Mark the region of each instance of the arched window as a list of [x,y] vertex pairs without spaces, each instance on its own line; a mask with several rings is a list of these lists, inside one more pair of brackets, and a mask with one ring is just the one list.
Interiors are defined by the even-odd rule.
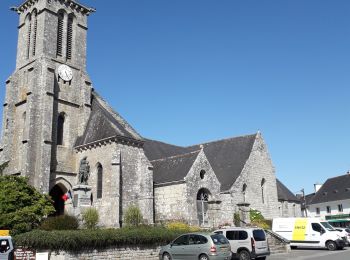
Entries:
[[35,9],[32,14],[33,22],[33,36],[32,43],[33,41],[32,46],[32,54],[34,57],[36,53],[36,49],[37,33],[37,12]]
[[243,202],[246,202],[246,194],[247,186],[244,182],[242,189],[243,198]]
[[210,194],[209,190],[203,188],[199,190],[197,194],[197,213],[199,224],[199,225],[203,225],[208,224],[208,218],[207,214],[208,208],[208,202],[210,195]]
[[263,178],[261,182],[261,190],[262,202],[264,205],[265,201],[264,194],[265,196],[264,192],[266,180]]
[[64,127],[65,117],[63,113],[62,113],[58,116],[57,125],[57,145],[63,145],[64,129]]
[[103,182],[103,168],[101,164],[99,163],[97,166],[97,198],[102,198]]
[[26,23],[27,31],[27,52],[26,54],[28,60],[29,58],[30,52],[31,36],[32,30],[31,19],[32,21],[31,16],[31,14],[28,14],[26,18],[26,22],[24,23]]
[[71,59],[72,55],[72,50],[73,32],[73,19],[74,17],[71,13],[68,18],[67,27],[67,42],[66,55],[67,59]]
[[57,36],[57,45],[56,56],[58,57],[62,57],[63,39],[64,20],[64,11],[59,11],[58,15],[58,19]]

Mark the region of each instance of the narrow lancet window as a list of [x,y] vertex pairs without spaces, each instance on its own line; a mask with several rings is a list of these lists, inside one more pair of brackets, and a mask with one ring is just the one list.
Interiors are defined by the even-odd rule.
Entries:
[[57,145],[63,145],[64,129],[64,123],[65,119],[64,114],[60,114],[58,117],[57,126]]
[[98,164],[97,169],[97,198],[102,198],[103,181],[103,168],[101,164]]

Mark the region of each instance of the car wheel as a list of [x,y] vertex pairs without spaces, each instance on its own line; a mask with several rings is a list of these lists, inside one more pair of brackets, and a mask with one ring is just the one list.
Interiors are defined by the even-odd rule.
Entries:
[[327,249],[331,251],[333,251],[337,249],[337,245],[336,244],[334,241],[328,241],[326,244]]
[[209,260],[209,257],[206,255],[203,254],[199,256],[199,260]]
[[238,255],[239,260],[248,260],[252,259],[250,258],[250,254],[247,250],[243,250],[239,252]]
[[164,253],[162,257],[162,260],[171,260],[172,259],[169,253]]

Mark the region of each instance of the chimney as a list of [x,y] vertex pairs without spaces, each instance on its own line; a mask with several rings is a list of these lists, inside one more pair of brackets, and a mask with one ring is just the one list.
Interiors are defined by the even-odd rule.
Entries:
[[317,183],[315,184],[314,185],[314,190],[316,194],[317,192],[322,186],[322,184]]

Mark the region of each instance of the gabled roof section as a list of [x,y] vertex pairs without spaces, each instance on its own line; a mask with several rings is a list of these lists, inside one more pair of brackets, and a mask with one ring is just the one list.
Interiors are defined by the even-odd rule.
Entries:
[[350,174],[345,174],[347,175],[344,175],[328,179],[316,193],[314,197],[311,200],[309,204],[316,204],[326,202],[350,199]]
[[301,200],[296,197],[284,184],[277,179],[276,180],[278,196],[278,200],[286,201],[297,202],[301,203]]
[[257,134],[252,134],[254,135],[249,135],[226,139],[202,144],[190,147],[187,149],[193,149],[203,147],[203,150],[218,179],[221,184],[221,191],[225,191],[229,190],[236,180],[241,173],[251,153]]
[[147,157],[150,161],[164,158],[187,153],[192,151],[194,151],[187,148],[173,145],[158,141],[147,139],[145,139],[144,150]]
[[123,137],[138,140],[142,140],[142,138],[129,124],[104,101],[95,91],[92,95],[91,110],[90,117],[88,121],[83,135],[77,138],[76,143],[76,147],[92,143],[108,138],[115,136]]
[[153,168],[153,176],[155,184],[162,184],[171,182],[180,181],[184,180],[184,179],[191,168],[197,157],[200,151],[195,151],[193,152],[179,155],[165,158],[151,161]]
[[[228,191],[242,171],[251,153],[257,134],[252,135],[249,135],[215,141],[187,147],[182,147],[151,140],[146,140],[144,147],[146,155],[150,160],[165,158],[170,156],[186,154],[203,149],[204,152],[216,175],[221,185],[221,191]],[[164,182],[168,176],[166,171],[163,173],[160,169],[157,174],[160,175],[164,175]],[[181,174],[188,174],[185,172]]]

